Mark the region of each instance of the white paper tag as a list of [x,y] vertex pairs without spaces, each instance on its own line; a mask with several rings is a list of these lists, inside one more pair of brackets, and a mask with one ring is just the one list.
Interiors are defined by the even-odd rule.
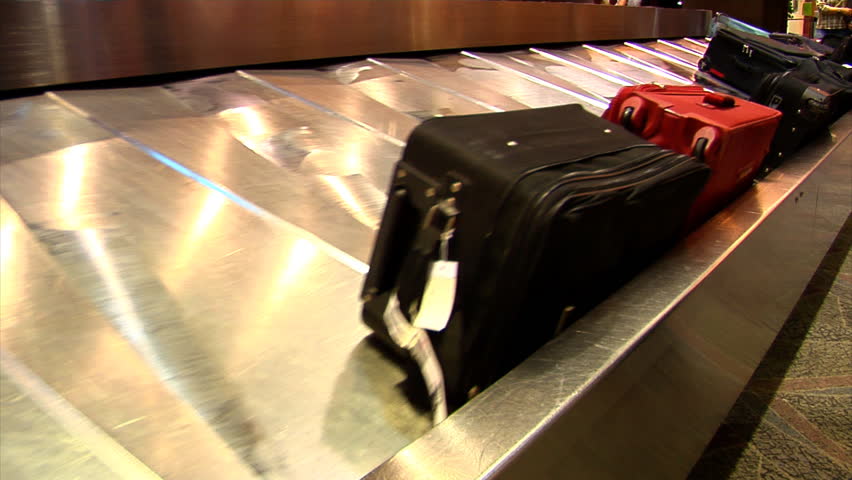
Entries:
[[458,262],[452,261],[437,261],[432,264],[431,270],[420,305],[420,309],[413,321],[415,327],[439,332],[445,328],[450,318],[454,304],[457,285]]

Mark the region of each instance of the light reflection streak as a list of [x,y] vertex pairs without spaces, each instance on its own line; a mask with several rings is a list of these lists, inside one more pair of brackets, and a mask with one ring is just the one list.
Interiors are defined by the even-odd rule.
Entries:
[[220,115],[231,125],[233,129],[241,133],[246,133],[250,136],[255,137],[266,136],[269,132],[267,126],[261,115],[251,107],[239,107],[237,108],[229,109],[221,112]]
[[[84,249],[94,267],[106,291],[106,295],[100,294],[100,305],[122,336],[128,340],[136,350],[153,369],[159,378],[165,381],[169,388],[182,398],[197,408],[199,404],[197,397],[193,392],[192,382],[186,383],[177,380],[179,374],[170,366],[172,362],[168,351],[163,351],[163,346],[155,344],[145,327],[147,321],[156,323],[159,319],[152,317],[147,319],[140,315],[128,289],[122,281],[121,277],[98,232],[94,229],[83,229],[78,232]],[[170,341],[175,342],[180,337],[172,337]],[[200,412],[204,415],[205,411],[201,408]]]
[[172,264],[177,268],[176,272],[169,277],[175,286],[181,284],[185,274],[190,272],[188,265],[197,251],[202,237],[208,232],[210,227],[221,212],[226,204],[228,199],[223,195],[215,191],[210,191],[200,209],[190,230],[179,243],[180,246],[173,258]]
[[541,79],[535,76],[513,69],[504,66],[499,63],[480,56],[463,50],[461,54],[481,61],[492,66],[498,70],[508,70],[529,81],[538,85],[555,90],[573,97],[599,109],[604,110],[609,106],[608,102],[604,102],[583,94]]
[[691,85],[692,82],[679,75],[664,71],[656,67],[650,66],[631,59],[614,54],[605,50],[588,45],[583,45],[583,48],[593,51],[620,63],[626,64],[652,74],[660,76],[676,82],[683,85]]
[[703,57],[702,54],[684,47],[675,43],[662,39],[657,40],[658,44],[659,43],[678,50],[685,53],[698,57],[699,59]]
[[547,52],[545,51],[532,48],[531,51],[544,57],[572,67],[591,74],[608,81],[619,85],[626,86],[634,85],[634,83],[626,81],[612,75],[590,68],[580,64]]
[[82,189],[86,165],[86,160],[89,153],[89,144],[79,144],[64,150],[63,157],[64,172],[59,194],[59,217],[66,221],[72,220],[76,222],[76,211]]
[[226,203],[227,199],[222,195],[217,192],[210,192],[201,209],[189,235],[187,241],[193,243],[198,237],[204,233],[221,210]]
[[[14,247],[14,233],[15,225],[10,222],[3,222],[2,227],[0,227],[0,271],[6,272],[10,261],[13,257],[12,254]],[[4,285],[0,285],[1,289]],[[11,214],[7,213],[4,216]]]
[[267,287],[259,289],[251,304],[257,306],[252,311],[250,316],[252,323],[251,328],[247,328],[237,340],[238,347],[232,353],[234,361],[238,361],[265,341],[264,335],[273,328],[272,323],[278,321],[277,313],[287,298],[293,298],[294,294],[299,293],[299,289],[308,286],[307,282],[299,283],[300,278],[304,272],[310,271],[310,265],[320,251],[311,241],[303,239],[297,239],[281,258],[279,266],[272,272],[279,272],[275,281],[269,282]]
[[[169,367],[160,359],[155,347],[149,339],[142,319],[137,312],[130,294],[122,282],[96,230],[92,229],[83,229],[78,232],[86,252],[100,277],[109,295],[105,302],[105,309],[121,334],[130,341],[147,362],[157,371],[160,378],[166,379],[172,377]],[[179,395],[184,396],[185,392],[176,384],[173,388]]]
[[346,168],[345,171],[352,172],[360,173],[362,170],[361,160],[362,156],[359,151],[354,151],[346,154],[345,159]]
[[297,239],[294,244],[286,261],[285,267],[282,270],[277,282],[277,289],[271,293],[274,299],[280,298],[282,293],[278,289],[285,288],[293,283],[304,269],[313,259],[317,253],[317,248],[310,242],[304,239]]
[[624,42],[625,45],[629,47],[646,53],[653,56],[688,69],[694,70],[697,66],[696,64],[690,63],[672,56],[632,42]]
[[110,294],[108,301],[109,312],[119,325],[120,332],[134,344],[138,346],[146,358],[151,357],[156,361],[156,356],[146,337],[143,324],[134,307],[131,296],[122,283],[119,276],[110,260],[98,234],[94,229],[84,229],[79,231],[80,236],[87,254],[92,261]]
[[353,216],[357,220],[361,223],[373,229],[378,229],[379,225],[379,220],[366,212],[361,204],[355,197],[351,191],[339,177],[322,175],[318,177],[323,180],[338,196],[344,202],[344,206]]

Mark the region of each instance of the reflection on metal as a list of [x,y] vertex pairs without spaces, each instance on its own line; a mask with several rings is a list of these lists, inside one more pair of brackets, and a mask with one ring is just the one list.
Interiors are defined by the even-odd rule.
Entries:
[[[152,376],[151,367],[105,317],[115,302],[92,289],[102,282],[74,233],[41,229],[24,222],[5,200],[0,199],[0,221],[5,232],[4,245],[14,245],[14,254],[0,271],[0,345],[5,356],[2,362],[5,375],[10,374],[29,396],[46,399],[40,406],[60,424],[61,430],[41,421],[29,424],[40,441],[28,443],[29,434],[19,431],[7,436],[5,416],[0,425],[4,432],[0,456],[12,451],[16,461],[0,466],[5,474],[12,467],[22,480],[53,477],[46,467],[70,474],[89,451],[107,467],[116,470],[112,476],[122,478],[135,475],[133,463],[114,442],[164,478],[248,479],[253,477],[235,457],[233,447],[225,445],[195,413],[166,389],[163,379]],[[40,160],[33,158],[4,167],[3,189],[13,203],[41,180],[56,180],[50,186],[61,181],[61,168],[46,168],[39,177],[31,175]],[[145,312],[150,320],[161,320],[163,346],[174,348],[180,344],[170,308]],[[140,296],[128,283],[146,284],[130,270],[122,267],[120,282],[136,304],[152,305],[157,296],[156,290]],[[55,205],[23,202],[20,208],[30,219],[44,221],[56,213]],[[54,459],[46,447],[69,436],[78,438],[73,451],[58,452]],[[164,357],[175,375],[190,369],[174,355]],[[104,181],[101,161],[89,176]],[[1,414],[17,407],[8,403],[3,389]],[[10,372],[8,358],[18,362],[22,368]],[[185,451],[193,451],[196,461],[186,462]],[[79,296],[82,291],[91,294],[94,303]],[[84,470],[97,469],[97,465],[85,464]],[[210,391],[212,398],[221,397],[221,392]],[[156,332],[158,326],[154,322],[146,325]],[[64,465],[54,463],[62,460],[75,460]],[[101,236],[98,245],[108,250]],[[32,236],[37,231],[44,243]],[[63,408],[63,400],[74,408]],[[196,363],[203,371],[208,365]],[[125,251],[121,262],[129,260]]]
[[[193,255],[200,251],[203,251],[203,237],[209,230],[210,225],[222,211],[227,202],[227,198],[215,191],[209,191],[206,201],[202,205],[188,235],[181,241],[177,243],[178,248],[173,261],[176,266],[184,267],[186,273],[189,273],[187,267],[191,264]],[[181,283],[177,279],[176,283]]]
[[298,279],[299,273],[311,264],[312,259],[317,255],[317,250],[315,246],[309,242],[303,239],[297,239],[291,250],[286,265],[277,281],[277,286],[284,287],[289,285]]
[[680,41],[688,44],[696,49],[696,51],[703,53],[706,49],[708,45],[708,41],[699,40],[691,38],[685,38]]
[[657,43],[687,54],[693,56],[696,60],[702,58],[703,54],[697,51],[690,49],[671,41],[660,39]]
[[693,62],[688,62],[673,56],[646,46],[640,45],[633,42],[625,42],[624,45],[661,59],[666,62],[678,65],[688,70],[695,70],[697,63]]
[[[155,160],[209,189],[224,195],[231,201],[255,215],[280,224],[301,235],[313,238],[316,244],[335,259],[365,274],[368,267],[364,262],[293,222],[281,210],[285,206],[276,203],[278,197],[257,194],[253,184],[246,182],[244,178],[258,178],[259,174],[270,175],[262,178],[265,182],[274,177],[291,184],[294,179],[286,179],[278,170],[240,146],[234,145],[235,141],[215,120],[206,118],[184,118],[192,112],[159,89],[105,91],[103,98],[92,92],[65,92],[47,95],[72,111],[95,122]],[[253,167],[254,172],[232,167],[222,171],[195,153],[190,147],[206,150],[211,142],[220,142],[224,136],[227,147],[235,157]],[[133,106],[139,102],[143,109],[128,111],[114,111],[123,103]],[[389,158],[383,171],[378,174],[378,178],[388,177],[391,163]],[[156,119],[163,120],[163,125],[149,123]],[[231,182],[236,188],[224,185],[226,181]],[[167,120],[177,120],[176,125]]]
[[231,0],[204,1],[124,0],[117,2],[58,2],[51,0],[3,2],[0,17],[0,49],[5,55],[0,70],[0,90],[182,71],[288,61],[405,52],[564,42],[615,40],[705,35],[711,12],[698,10],[668,10],[649,8],[615,11],[607,6],[560,2],[528,2],[457,0],[421,0],[390,2],[383,0],[325,0],[274,2]]
[[[511,72],[530,82],[558,91],[574,98],[577,102],[582,104],[589,110],[595,113],[601,113],[607,108],[608,102],[599,100],[593,96],[584,94],[579,90],[575,88],[566,88],[558,78],[547,81],[541,77],[548,74],[545,73],[537,75],[527,73],[521,69],[520,65],[512,65],[499,61],[492,60],[490,55],[484,54],[479,54],[463,51],[462,54],[472,58],[477,59],[495,67],[496,68]],[[514,63],[519,64],[516,60]]]
[[79,144],[65,149],[64,176],[61,186],[59,207],[60,205],[60,210],[58,214],[60,218],[73,218],[77,204],[79,201],[83,183],[88,150],[88,144]]
[[[548,82],[535,78],[527,78],[512,71],[477,58],[478,53],[469,53],[441,55],[431,59],[436,64],[468,80],[482,84],[487,85],[489,89],[495,90],[517,102],[530,108],[534,108],[574,103],[578,102],[577,96],[555,88]],[[593,109],[599,108],[587,104],[583,105]]]
[[584,44],[583,47],[611,59],[631,66],[674,82],[683,85],[688,85],[692,83],[690,80],[679,75],[664,71],[646,63],[634,60],[615,54],[604,49]]
[[5,222],[0,219],[0,271],[5,271],[8,262],[13,259],[14,241],[14,230],[15,226],[13,223]]
[[[301,72],[294,72],[295,81],[291,83],[285,72],[275,72],[271,75],[258,72],[237,71],[237,75],[297,99],[318,110],[339,117],[378,134],[388,141],[398,146],[405,146],[404,140],[417,123],[413,118],[393,111],[387,107],[383,107],[389,112],[381,112],[385,118],[379,121],[370,121],[380,103],[360,93],[346,88],[330,78],[326,74],[318,72],[308,72],[308,76]],[[328,95],[333,92],[341,93],[343,104],[337,103],[334,95]],[[298,88],[300,86],[307,87],[303,90]],[[358,97],[354,102],[352,96]]]
[[481,107],[487,111],[495,112],[504,111],[503,109],[469,96],[462,93],[429,81],[428,79],[395,67],[392,62],[385,62],[372,58],[366,60],[375,65],[419,82],[432,88],[436,88],[453,96],[458,97],[475,104]]
[[532,48],[531,51],[544,57],[592,75],[617,85],[624,86],[629,86],[635,84],[628,81],[602,71],[586,66],[563,57],[558,56],[541,49]]
[[[0,422],[0,429],[3,433],[4,444],[0,456],[3,460],[1,469],[14,478],[69,478],[73,474],[110,474],[123,479],[138,480],[160,480],[161,478],[81,413],[8,352],[0,347],[0,380],[3,386],[0,398],[1,411],[0,418],[6,417],[11,409],[17,410],[15,415]],[[20,448],[22,442],[19,437],[25,432],[33,436],[41,436],[34,446],[40,450],[41,455],[36,456],[34,451],[18,450],[18,455],[6,454],[7,449],[14,451]],[[7,425],[17,422],[21,430],[7,430]],[[54,463],[57,453],[61,460],[72,461],[65,463]],[[10,390],[17,390],[19,394],[10,396]],[[44,461],[52,464],[45,469]],[[97,460],[92,462],[90,456]]]
[[[378,216],[370,215],[355,197],[347,185],[342,181],[340,177],[328,176],[321,176],[321,178],[341,199],[349,212],[362,223],[374,229],[378,229],[381,220]],[[381,199],[387,199],[382,194]]]
[[268,132],[260,115],[250,107],[240,107],[221,112],[220,115],[230,123],[239,122],[236,126],[232,127],[249,135],[254,136],[265,136]]

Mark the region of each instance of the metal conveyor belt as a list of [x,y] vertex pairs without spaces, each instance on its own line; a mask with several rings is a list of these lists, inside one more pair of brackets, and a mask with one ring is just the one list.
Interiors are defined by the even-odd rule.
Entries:
[[[153,87],[100,90],[64,90],[1,102],[2,283],[2,477],[44,478],[57,472],[88,478],[106,478],[112,473],[130,478],[295,479],[361,478],[403,450],[373,474],[378,478],[413,477],[416,467],[399,455],[418,452],[457,425],[472,433],[478,424],[499,422],[512,435],[497,435],[481,466],[460,468],[458,478],[472,478],[518,447],[523,431],[507,418],[469,417],[494,399],[488,392],[432,432],[428,415],[405,396],[404,371],[367,340],[369,332],[360,322],[359,292],[384,204],[391,171],[411,130],[426,118],[577,103],[599,115],[620,86],[649,82],[689,84],[706,42],[691,38],[601,45],[547,46],[500,53],[467,51],[424,58],[375,58],[311,70],[248,70]],[[792,162],[794,170],[781,172],[759,188],[762,196],[724,217],[738,225],[701,259],[710,265],[771,208],[765,202],[781,202],[811,171]],[[813,166],[838,148],[849,151],[849,116],[836,124],[833,136],[802,157]],[[595,341],[613,353],[632,348],[636,333],[626,330]],[[542,406],[528,410],[530,433],[547,415]],[[672,289],[685,289],[692,283],[680,277]],[[644,329],[652,328],[656,314],[649,310]],[[509,382],[533,368],[525,364]],[[605,375],[607,370],[591,368],[588,375]],[[510,386],[501,380],[494,396]],[[556,398],[571,399],[567,389]],[[449,442],[455,452],[464,444]]]

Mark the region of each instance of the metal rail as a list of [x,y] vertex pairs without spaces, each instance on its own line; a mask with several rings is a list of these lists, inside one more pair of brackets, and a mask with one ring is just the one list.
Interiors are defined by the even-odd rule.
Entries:
[[710,11],[645,8],[612,9],[606,6],[574,3],[464,0],[324,0],[296,1],[238,0],[121,0],[99,1],[22,0],[2,2],[0,9],[0,90],[185,71],[299,60],[309,60],[390,53],[568,42],[704,36],[710,17]]

